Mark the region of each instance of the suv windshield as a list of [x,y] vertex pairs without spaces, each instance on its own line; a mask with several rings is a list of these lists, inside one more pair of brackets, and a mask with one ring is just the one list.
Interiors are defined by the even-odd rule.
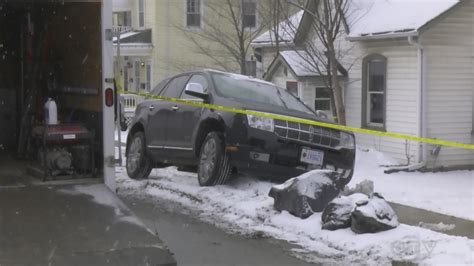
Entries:
[[274,105],[283,108],[307,113],[308,114],[314,115],[315,113],[305,105],[297,98],[285,90],[286,89],[279,88],[270,83],[261,82],[255,81],[243,76],[235,75],[230,75],[222,73],[212,73],[213,78],[217,93],[223,97],[230,98],[240,101],[261,103]]

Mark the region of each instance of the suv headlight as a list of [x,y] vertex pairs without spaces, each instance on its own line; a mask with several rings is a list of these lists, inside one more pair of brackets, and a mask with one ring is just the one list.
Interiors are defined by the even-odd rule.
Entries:
[[274,120],[271,118],[264,117],[252,115],[247,114],[248,125],[253,128],[273,132],[274,130]]
[[345,132],[341,132],[340,139],[340,145],[342,148],[351,149],[355,149],[355,139],[353,135],[349,133]]

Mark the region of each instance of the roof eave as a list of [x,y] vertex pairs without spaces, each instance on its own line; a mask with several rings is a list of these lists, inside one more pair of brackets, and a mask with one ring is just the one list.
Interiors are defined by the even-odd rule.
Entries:
[[419,35],[418,31],[413,31],[411,32],[396,33],[382,34],[371,35],[357,36],[349,36],[348,35],[347,40],[352,41],[359,41],[372,40],[391,39],[409,37],[416,37]]
[[[275,42],[260,42],[255,43],[253,42],[249,45],[254,48],[261,48],[276,47],[276,46]],[[278,44],[283,47],[288,47],[293,46],[293,42],[289,41],[283,41]]]

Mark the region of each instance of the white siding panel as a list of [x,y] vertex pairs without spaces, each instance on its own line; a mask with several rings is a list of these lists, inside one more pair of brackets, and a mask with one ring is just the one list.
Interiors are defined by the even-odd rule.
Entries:
[[[436,24],[422,35],[422,43],[425,48],[427,59],[426,79],[427,91],[427,133],[429,137],[472,144],[473,138],[471,134],[473,128],[473,105],[474,75],[473,60],[474,54],[473,50],[474,22],[473,16],[474,12],[474,1],[467,1],[467,3]],[[443,147],[437,160],[437,166],[474,165],[474,151]],[[430,162],[434,162],[434,158],[430,158]]]
[[[345,95],[347,119],[348,125],[356,127],[360,127],[362,118],[362,59],[367,55],[375,53],[381,54],[387,58],[387,86],[386,127],[387,131],[416,136],[418,135],[418,119],[419,115],[418,102],[419,85],[418,77],[417,50],[413,47],[408,45],[407,40],[403,41],[385,41],[357,42],[355,49],[360,55],[360,57],[353,66],[349,74],[349,80]],[[411,163],[418,160],[418,148],[419,144],[391,138],[384,138],[368,135],[357,134],[357,141],[358,145],[374,148],[390,155],[401,163],[407,163],[407,157],[406,146],[409,146],[408,154]]]

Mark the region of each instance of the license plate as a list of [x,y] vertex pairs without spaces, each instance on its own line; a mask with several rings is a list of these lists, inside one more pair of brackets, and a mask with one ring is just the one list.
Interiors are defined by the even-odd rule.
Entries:
[[321,166],[323,163],[324,156],[324,152],[323,151],[315,150],[307,148],[302,148],[301,156],[300,160],[302,161],[300,162],[308,163],[308,164]]

